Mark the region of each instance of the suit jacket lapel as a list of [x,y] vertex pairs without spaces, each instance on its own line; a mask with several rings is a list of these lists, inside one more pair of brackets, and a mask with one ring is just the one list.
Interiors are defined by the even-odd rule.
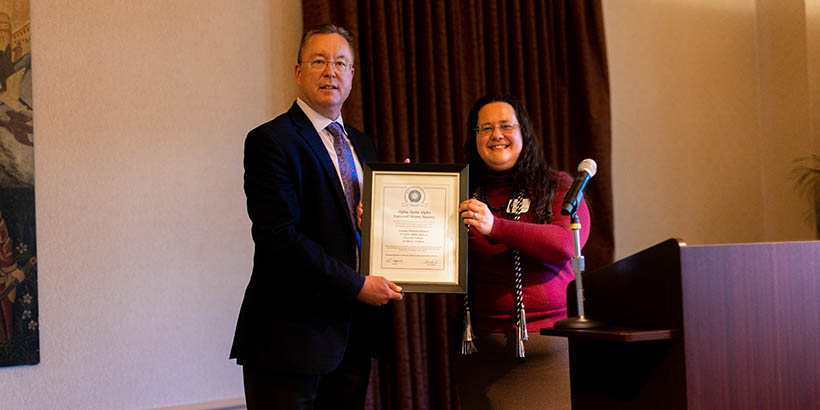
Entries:
[[[297,132],[307,146],[311,149],[321,165],[323,172],[328,180],[330,185],[334,187],[335,196],[342,207],[341,209],[347,209],[347,202],[338,174],[325,146],[313,125],[308,118],[295,102],[288,112],[295,127]],[[344,219],[350,220],[349,217]]]

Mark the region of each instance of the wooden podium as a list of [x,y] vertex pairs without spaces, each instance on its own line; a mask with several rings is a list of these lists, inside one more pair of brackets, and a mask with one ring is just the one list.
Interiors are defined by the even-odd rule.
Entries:
[[[687,246],[673,238],[601,269],[584,274],[585,316],[609,324],[602,329],[542,329],[540,334],[567,337],[569,341],[572,410],[601,409],[764,409],[791,410],[820,409],[820,241],[701,246]],[[571,316],[576,305],[574,287],[567,290]]]

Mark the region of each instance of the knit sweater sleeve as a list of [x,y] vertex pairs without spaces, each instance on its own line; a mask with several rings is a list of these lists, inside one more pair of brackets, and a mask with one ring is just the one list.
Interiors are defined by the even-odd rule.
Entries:
[[[541,224],[522,221],[518,222],[496,216],[488,239],[492,242],[503,244],[508,247],[517,250],[523,254],[550,263],[557,263],[567,261],[572,257],[574,252],[570,217],[561,214],[561,207],[566,191],[555,192],[553,203],[553,221],[549,224]],[[578,207],[577,214],[581,224],[580,239],[582,248],[588,239],[590,227],[590,217],[588,208],[584,200]]]

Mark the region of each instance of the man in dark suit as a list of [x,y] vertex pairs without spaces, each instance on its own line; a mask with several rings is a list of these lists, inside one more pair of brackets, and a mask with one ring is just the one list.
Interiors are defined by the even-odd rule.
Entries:
[[371,276],[363,277],[358,273],[360,240],[357,219],[363,162],[378,160],[372,140],[342,121],[341,109],[351,90],[354,57],[351,36],[345,29],[331,25],[323,25],[306,32],[302,39],[295,74],[300,95],[289,111],[251,131],[245,142],[245,189],[255,248],[253,272],[242,304],[231,354],[242,365],[248,409],[322,409],[363,408],[370,371],[370,360],[376,338],[386,334],[372,308],[402,297],[401,288],[382,277]]

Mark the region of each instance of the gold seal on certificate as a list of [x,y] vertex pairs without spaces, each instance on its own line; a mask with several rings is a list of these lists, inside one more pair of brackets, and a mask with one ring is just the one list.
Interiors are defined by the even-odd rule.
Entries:
[[400,285],[407,292],[442,293],[466,293],[466,252],[467,230],[462,226],[457,210],[460,202],[467,199],[467,164],[458,164],[365,163],[364,168],[364,187],[362,191],[362,199],[364,211],[362,225],[362,250],[361,269],[363,275],[382,276]]

